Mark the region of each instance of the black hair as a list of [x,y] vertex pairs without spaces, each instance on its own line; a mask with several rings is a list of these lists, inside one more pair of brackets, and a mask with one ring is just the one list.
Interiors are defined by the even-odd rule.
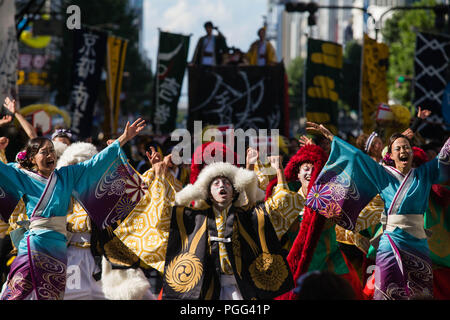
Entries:
[[45,137],[35,137],[37,138],[30,139],[27,144],[24,150],[26,154],[24,158],[22,159],[17,159],[21,167],[27,170],[32,170],[34,166],[33,162],[32,161],[34,157],[44,145],[47,141],[53,144],[51,140]]
[[212,27],[213,29],[213,23],[210,21],[208,21],[204,23],[204,28],[206,29],[208,27]]
[[298,279],[297,286],[294,291],[296,295],[297,300],[355,300],[356,298],[355,292],[348,281],[333,272],[326,270],[321,271],[313,271],[305,274]]
[[392,145],[397,139],[402,138],[406,139],[409,143],[412,148],[412,143],[410,139],[406,136],[400,133],[395,133],[393,134],[392,134],[389,140],[388,148],[387,152],[390,154],[392,154]]

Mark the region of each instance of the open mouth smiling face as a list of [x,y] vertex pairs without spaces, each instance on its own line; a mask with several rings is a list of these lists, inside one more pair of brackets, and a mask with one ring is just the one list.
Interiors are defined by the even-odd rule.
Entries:
[[314,168],[314,166],[312,163],[308,162],[303,162],[299,169],[298,178],[302,185],[308,185],[310,180],[311,180],[311,176]]
[[411,165],[413,152],[411,147],[409,141],[403,138],[399,138],[393,142],[392,147],[392,158],[394,161],[396,165],[396,167],[400,166],[401,167],[406,167]]
[[34,158],[34,162],[37,168],[37,171],[42,174],[46,176],[50,176],[49,175],[56,167],[56,155],[53,144],[50,142],[48,142],[42,146],[37,153]]

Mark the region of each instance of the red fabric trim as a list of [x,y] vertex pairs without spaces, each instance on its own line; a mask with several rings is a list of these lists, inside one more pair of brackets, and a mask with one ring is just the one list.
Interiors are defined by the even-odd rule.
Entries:
[[345,274],[339,275],[343,278],[348,281],[352,288],[355,293],[355,298],[358,300],[366,300],[366,297],[363,292],[363,288],[361,280],[356,270],[343,252],[341,250],[341,253],[347,266],[350,272]]

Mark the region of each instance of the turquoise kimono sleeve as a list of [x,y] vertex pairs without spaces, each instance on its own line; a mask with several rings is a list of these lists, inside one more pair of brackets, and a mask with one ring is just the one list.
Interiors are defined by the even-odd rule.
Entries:
[[332,143],[331,152],[327,162],[309,192],[307,198],[306,205],[312,209],[328,218],[332,218],[339,225],[346,229],[351,230],[355,228],[357,218],[362,209],[378,194],[389,184],[390,178],[383,168],[368,156],[358,149],[335,136]]
[[417,170],[421,176],[427,177],[430,185],[435,184],[442,184],[450,180],[450,137],[441,149],[437,157],[431,160],[420,166]]
[[8,222],[10,216],[14,210],[19,201],[22,197],[26,189],[27,183],[25,174],[22,173],[16,168],[17,164],[5,164],[0,161],[0,217],[3,221]]
[[124,219],[134,208],[139,202],[144,195],[147,189],[146,185],[139,175],[129,163],[125,154],[121,148],[119,143],[116,139],[116,141],[89,160],[72,166],[68,166],[69,174],[73,176],[73,195],[78,200],[97,227],[101,229],[114,225],[116,221]]

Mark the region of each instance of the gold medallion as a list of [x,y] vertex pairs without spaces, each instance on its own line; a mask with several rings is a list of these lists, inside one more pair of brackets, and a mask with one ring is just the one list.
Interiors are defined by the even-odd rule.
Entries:
[[268,253],[262,253],[254,260],[249,269],[251,277],[256,286],[260,289],[270,291],[277,291],[285,281],[289,274],[288,270],[281,255],[272,255]]
[[188,252],[189,253],[184,253],[177,256],[170,262],[165,273],[166,280],[170,287],[175,291],[179,293],[184,293],[189,291],[193,289],[198,283],[203,273],[203,268],[201,263],[198,257],[193,254]]

